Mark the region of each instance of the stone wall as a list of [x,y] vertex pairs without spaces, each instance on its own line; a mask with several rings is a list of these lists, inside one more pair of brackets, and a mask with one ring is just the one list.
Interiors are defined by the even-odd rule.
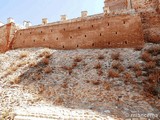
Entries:
[[139,13],[141,16],[143,28],[144,33],[145,41],[152,42],[160,43],[160,7],[159,9],[160,5],[160,0],[132,0],[132,3],[133,7],[137,13]]
[[0,52],[3,52],[9,49],[10,45],[10,41],[11,42],[13,37],[14,37],[15,28],[15,24],[14,23],[10,23],[2,26],[0,26]]
[[108,48],[113,47],[111,48],[133,47],[138,47],[143,46],[144,42],[141,24],[141,20],[139,15],[133,14],[135,15],[123,15],[108,17],[110,16],[104,16],[88,17],[81,19],[83,20],[72,22],[66,22],[59,24],[53,24],[34,27],[33,27],[26,29],[18,30],[15,35],[12,46],[13,48],[36,47],[48,47],[56,49],[61,49],[92,48]]

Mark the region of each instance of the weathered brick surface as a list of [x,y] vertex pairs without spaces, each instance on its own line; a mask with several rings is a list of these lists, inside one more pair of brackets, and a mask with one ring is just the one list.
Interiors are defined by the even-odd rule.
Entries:
[[143,40],[143,36],[141,24],[140,16],[135,14],[136,15],[124,15],[108,17],[109,16],[99,16],[88,19],[89,18],[83,19],[80,21],[70,22],[59,24],[53,24],[45,26],[35,27],[27,29],[20,30],[16,33],[13,44],[13,48],[34,47],[48,47],[58,49],[66,49],[87,48],[106,48],[113,47],[111,48],[135,47],[142,46],[144,42]]
[[11,23],[7,24],[3,26],[0,27],[0,52],[3,52],[9,49],[10,45],[10,41],[11,42],[14,35],[15,29],[15,24],[14,23]]

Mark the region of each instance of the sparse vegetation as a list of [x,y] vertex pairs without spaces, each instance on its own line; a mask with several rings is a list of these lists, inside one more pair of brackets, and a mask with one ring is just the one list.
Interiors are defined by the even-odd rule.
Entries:
[[111,56],[112,60],[120,60],[120,53],[112,53]]
[[42,61],[45,65],[48,65],[49,63],[49,59],[47,58],[43,58]]
[[104,55],[100,55],[99,54],[98,59],[101,60],[105,59]]
[[81,62],[82,60],[82,58],[80,57],[76,57],[74,60],[74,62]]
[[146,51],[144,52],[143,52],[141,56],[142,60],[146,61],[144,62],[148,62],[152,61],[151,55]]
[[10,81],[10,84],[19,84],[21,81],[20,77],[18,77],[14,78],[14,79]]
[[47,73],[47,74],[52,72],[52,68],[49,66],[48,66],[44,68],[44,72]]
[[100,69],[101,68],[101,64],[99,63],[97,64],[96,64],[94,68],[96,69]]
[[26,52],[22,52],[19,57],[20,59],[24,58],[28,56],[28,53]]
[[116,71],[112,69],[111,68],[108,72],[108,77],[114,78],[118,78],[119,77],[119,73]]
[[99,80],[92,80],[92,84],[95,85],[100,85],[102,82]]

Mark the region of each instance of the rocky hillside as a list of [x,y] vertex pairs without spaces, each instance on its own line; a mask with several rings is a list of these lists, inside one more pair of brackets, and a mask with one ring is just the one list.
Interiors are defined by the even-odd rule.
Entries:
[[132,115],[153,113],[156,120],[160,110],[160,44],[145,44],[143,49],[138,48],[136,49],[105,49],[71,50],[67,51],[61,50],[56,50],[44,48],[33,48],[12,50],[0,55],[0,115],[2,120],[10,119],[21,120],[25,120],[37,117],[51,120],[52,119],[106,119],[110,120],[114,118],[117,119],[121,119],[133,117]]

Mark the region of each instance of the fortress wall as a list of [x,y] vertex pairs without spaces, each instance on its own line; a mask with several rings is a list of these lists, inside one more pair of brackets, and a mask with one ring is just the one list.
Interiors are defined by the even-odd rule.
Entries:
[[147,0],[149,1],[143,0],[132,0],[132,5],[136,12],[140,13],[140,14],[142,21],[143,28],[145,40],[146,41],[160,43],[160,6],[159,8],[160,4],[160,0]]
[[9,49],[9,46],[11,41],[13,37],[14,31],[15,26],[14,23],[10,23],[2,26],[0,26],[0,52],[3,52]]
[[126,15],[109,17],[107,16],[99,17],[92,19],[83,19],[80,21],[61,24],[50,25],[38,27],[34,27],[26,29],[23,29],[16,32],[12,46],[14,48],[35,47],[48,47],[56,49],[66,49],[87,48],[107,48],[114,47],[112,48],[134,47],[138,47],[143,45],[144,44],[140,16],[135,14],[136,15]]

